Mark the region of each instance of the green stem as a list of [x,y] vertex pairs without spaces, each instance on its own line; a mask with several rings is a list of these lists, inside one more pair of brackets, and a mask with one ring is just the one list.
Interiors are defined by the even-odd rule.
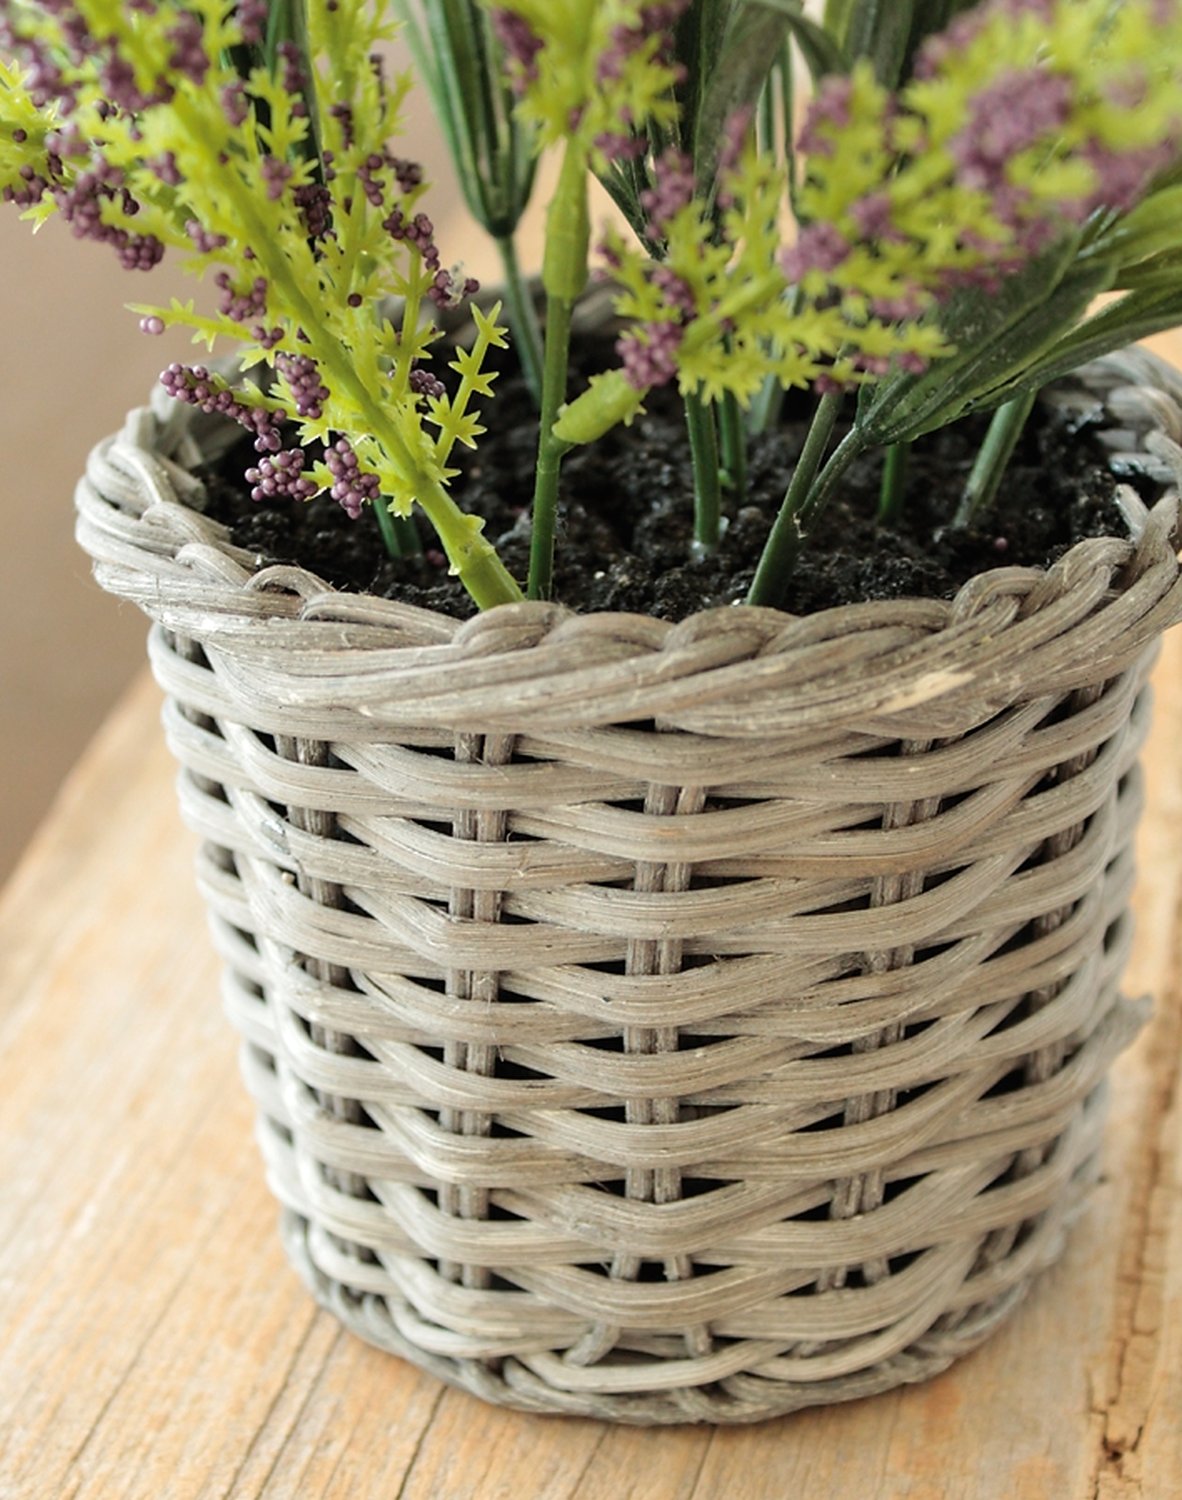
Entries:
[[911,445],[905,441],[888,446],[885,457],[877,518],[880,523],[889,523],[896,520],[902,508],[905,492]]
[[543,351],[541,331],[534,302],[520,270],[514,239],[511,233],[497,238],[496,242],[501,258],[507,307],[514,345],[527,383],[536,402],[540,405],[542,389]]
[[731,492],[736,505],[742,505],[746,493],[747,483],[747,453],[744,420],[738,403],[732,392],[726,392],[722,398],[719,410],[719,424],[724,482]]
[[842,401],[842,394],[834,392],[822,396],[815,412],[801,456],[762,554],[746,602],[755,605],[776,605],[780,600],[804,538],[807,521],[820,505],[816,497],[818,473],[833,431]]
[[717,550],[721,529],[721,493],[718,444],[713,409],[696,395],[685,397],[685,411],[694,480],[694,542],[696,547],[707,552]]
[[994,415],[967,482],[952,524],[954,528],[965,528],[991,506],[997,497],[1006,468],[1020,439],[1037,397],[1037,389],[1023,393],[998,408]]
[[554,544],[561,459],[568,446],[553,433],[560,409],[566,400],[571,324],[575,301],[585,286],[590,235],[586,156],[573,140],[567,142],[559,179],[549,207],[542,273],[546,304],[541,414],[533,510],[528,595],[532,599],[549,599],[552,589]]
[[561,459],[567,448],[552,432],[559,410],[565,400],[573,303],[565,298],[550,296],[547,300],[541,419],[532,519],[530,563],[527,591],[529,599],[549,599],[552,590],[553,562]]
[[418,555],[423,551],[418,532],[411,518],[394,514],[384,499],[380,498],[372,505],[379,530],[388,555],[394,558]]

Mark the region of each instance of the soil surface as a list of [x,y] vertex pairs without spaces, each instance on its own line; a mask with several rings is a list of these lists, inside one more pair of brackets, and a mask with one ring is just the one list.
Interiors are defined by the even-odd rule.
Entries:
[[[851,602],[906,596],[951,597],[973,574],[1002,565],[1047,565],[1082,537],[1126,533],[1113,498],[1115,483],[1091,430],[1104,420],[1101,408],[1073,419],[1039,403],[1007,472],[1002,496],[979,527],[953,531],[948,524],[989,419],[971,418],[913,445],[902,512],[888,527],[875,521],[883,455],[870,455],[851,466],[838,496],[813,531],[783,602],[797,614]],[[648,413],[591,448],[572,450],[563,465],[554,598],[578,611],[622,610],[679,620],[697,610],[742,601],[804,441],[808,403],[790,397],[779,429],[751,441],[747,493],[727,499],[726,529],[716,554],[695,558],[692,545],[692,475],[683,414],[674,392],[658,390],[648,398]],[[297,562],[341,590],[368,592],[467,618],[476,608],[458,582],[448,576],[445,559],[421,514],[416,512],[424,552],[412,558],[387,558],[371,512],[352,522],[327,495],[306,504],[257,505],[240,476],[256,459],[246,438],[207,479],[206,513],[230,526],[235,543],[258,554],[259,565]],[[531,399],[519,375],[509,368],[499,378],[478,453],[460,450],[454,492],[462,508],[486,517],[486,531],[507,566],[522,583],[528,571],[529,513],[538,423]],[[581,390],[588,374],[616,363],[609,337],[587,340],[579,351],[570,389]]]

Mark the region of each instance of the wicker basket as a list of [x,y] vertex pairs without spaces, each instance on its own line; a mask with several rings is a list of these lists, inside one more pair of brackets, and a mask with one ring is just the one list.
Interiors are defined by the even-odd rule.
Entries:
[[[1007,567],[973,579],[952,603],[909,600],[841,608],[803,619],[749,607],[710,611],[679,624],[526,603],[465,622],[332,589],[299,569],[251,570],[252,560],[192,508],[192,464],[227,442],[225,430],[164,399],[96,451],[79,492],[79,534],[106,588],[145,609],[185,817],[204,839],[199,865],[272,1186],[282,1203],[289,1254],[318,1298],[361,1336],[493,1401],[630,1422],[749,1421],[930,1376],[985,1338],[1058,1251],[1095,1167],[1105,1071],[1145,1014],[1120,996],[1149,669],[1161,631],[1182,616],[1173,497],[1147,511],[1127,493],[1131,538],[1082,541],[1047,572]],[[1106,400],[1121,461],[1178,477],[1182,379],[1148,356],[1132,353],[1090,368],[1091,401]]]

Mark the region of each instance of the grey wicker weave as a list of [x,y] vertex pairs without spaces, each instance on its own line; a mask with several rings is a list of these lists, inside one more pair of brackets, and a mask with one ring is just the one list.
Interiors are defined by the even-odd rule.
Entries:
[[[976,578],[954,600],[869,603],[800,619],[750,607],[706,612],[681,624],[525,603],[466,622],[332,589],[296,568],[261,571],[193,508],[192,465],[227,443],[223,429],[162,399],[96,451],[79,492],[79,535],[105,587],[147,611],[184,816],[203,838],[200,873],[290,1254],[317,1297],[361,1336],[493,1401],[632,1422],[750,1421],[927,1377],[985,1338],[1057,1252],[1095,1168],[1106,1070],[1145,1014],[1120,994],[1149,669],[1161,631],[1182,616],[1173,495],[1149,510],[1125,491],[1131,538],[1082,541],[1048,571],[1007,567]],[[1119,461],[1177,485],[1182,457],[1182,379],[1146,355],[1128,354],[1089,369],[1090,401],[1105,400]]]

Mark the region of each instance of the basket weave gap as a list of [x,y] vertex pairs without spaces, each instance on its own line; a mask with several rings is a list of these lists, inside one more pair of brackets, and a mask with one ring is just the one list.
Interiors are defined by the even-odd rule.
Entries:
[[[456,764],[501,767],[513,761],[514,746],[512,735],[456,735],[453,753]],[[506,811],[488,806],[480,810],[462,809],[453,819],[450,833],[458,841],[500,844],[507,836]],[[458,886],[450,894],[448,911],[453,920],[496,924],[502,918],[502,895],[498,890]],[[498,972],[456,968],[447,971],[446,992],[449,998],[486,1006],[498,1000],[501,980]],[[448,1041],[443,1048],[443,1061],[448,1067],[489,1078],[497,1072],[497,1049],[486,1041]],[[465,1219],[488,1220],[490,1205],[488,1189],[442,1184],[437,1195],[442,1212]],[[471,1137],[491,1137],[493,1118],[488,1112],[446,1107],[438,1116],[444,1130]],[[472,1288],[492,1288],[493,1279],[487,1267],[448,1260],[439,1261],[439,1275]]]
[[[275,755],[305,768],[329,768],[331,757],[327,743],[303,737],[276,735],[273,740]],[[352,1035],[298,1019],[307,1031],[312,1043],[331,1055],[345,1058],[369,1055]],[[294,881],[300,893],[321,906],[338,911],[349,905],[340,886],[309,874],[298,864]],[[336,836],[335,819],[331,813],[289,804],[284,811],[292,827],[325,840]],[[348,969],[315,953],[296,953],[293,960],[315,980],[336,988],[347,988],[350,983]],[[373,1123],[357,1099],[320,1090],[316,1092],[320,1105],[334,1118],[354,1126],[371,1128]],[[321,1170],[326,1184],[357,1200],[373,1201],[373,1195],[364,1175],[322,1163]],[[370,1248],[342,1238],[339,1243],[342,1252],[349,1260],[372,1265],[375,1256]]]

